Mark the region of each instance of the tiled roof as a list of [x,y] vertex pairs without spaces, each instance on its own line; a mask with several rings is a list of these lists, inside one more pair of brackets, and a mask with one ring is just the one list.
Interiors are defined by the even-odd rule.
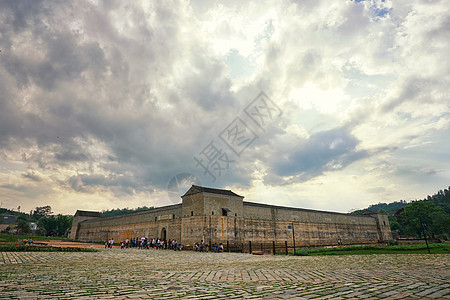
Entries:
[[100,213],[98,212],[93,211],[89,211],[77,210],[75,214],[75,216],[79,216],[94,217],[101,217]]
[[195,194],[200,193],[205,193],[218,194],[230,196],[234,196],[243,198],[243,196],[241,196],[235,193],[230,190],[217,189],[213,188],[199,186],[193,185],[192,186],[183,196]]

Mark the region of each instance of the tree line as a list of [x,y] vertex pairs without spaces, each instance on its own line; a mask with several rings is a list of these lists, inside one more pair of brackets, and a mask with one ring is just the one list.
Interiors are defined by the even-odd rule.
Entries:
[[135,212],[149,210],[156,208],[152,206],[153,207],[142,206],[144,207],[139,207],[134,209],[132,208],[128,208],[118,209],[120,208],[109,210],[104,210],[100,213],[101,217],[108,217],[115,216],[132,213]]
[[398,232],[402,236],[408,236],[420,238],[427,236],[433,238],[440,237],[448,240],[450,229],[450,186],[448,189],[440,190],[436,193],[421,200],[414,200],[409,202],[402,200],[390,203],[379,203],[374,205],[370,205],[367,209],[354,211],[353,214],[361,214],[368,210],[380,212],[388,214],[391,229]]
[[[0,210],[0,214],[7,213],[17,216],[16,229],[18,234],[27,234],[34,233],[38,235],[53,236],[66,236],[72,225],[72,218],[74,217],[60,214],[56,215],[52,214],[51,206],[47,205],[48,206],[37,207],[33,210],[31,210],[29,214],[18,211],[14,211],[2,208]],[[33,232],[30,226],[30,223],[34,223],[38,226],[36,232]],[[4,233],[9,233],[15,228],[7,227]]]

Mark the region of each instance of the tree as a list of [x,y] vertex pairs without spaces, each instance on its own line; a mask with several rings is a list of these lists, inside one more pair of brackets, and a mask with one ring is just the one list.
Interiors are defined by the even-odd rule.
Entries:
[[38,225],[38,226],[44,230],[44,234],[47,236],[64,236],[71,227],[72,225],[72,218],[68,216],[66,216],[59,214],[57,217],[53,216],[49,216],[43,217],[39,220]]
[[437,234],[447,234],[449,231],[449,222],[450,216],[441,207],[437,206],[431,201],[415,201],[404,208],[397,219],[400,225],[402,225],[406,234],[407,233],[420,237],[426,234],[433,237]]
[[449,189],[440,190],[435,194],[431,196],[427,196],[427,198],[423,200],[426,201],[430,201],[434,203],[434,204],[443,208],[443,209],[446,213],[450,213],[450,186]]
[[57,221],[55,217],[56,216],[44,216],[46,217],[41,217],[39,221],[38,222],[38,227],[43,229],[44,233],[44,235],[49,236],[53,236],[57,234]]
[[442,207],[436,206],[434,210],[431,213],[431,217],[433,221],[431,225],[431,229],[434,234],[439,234],[448,235],[450,232],[450,214],[446,213]]
[[391,230],[398,230],[400,234],[401,233],[401,229],[396,217],[392,215],[388,215],[389,225],[390,223]]
[[101,212],[101,217],[108,217],[113,216],[122,215],[135,212],[141,211],[154,209],[154,207],[150,207],[142,206],[144,207],[140,207],[133,209],[126,208],[120,209],[119,208],[110,210],[105,210]]
[[18,233],[25,234],[32,232],[27,222],[23,220],[18,220],[17,225],[17,229]]
[[57,224],[57,234],[58,236],[62,236],[66,235],[69,229],[71,228],[72,224],[72,217],[66,216],[59,214],[56,220]]
[[33,213],[33,217],[36,217],[34,218],[39,219],[45,216],[49,216],[51,213],[52,215],[51,206],[47,205],[47,206],[40,207],[36,207],[35,211]]

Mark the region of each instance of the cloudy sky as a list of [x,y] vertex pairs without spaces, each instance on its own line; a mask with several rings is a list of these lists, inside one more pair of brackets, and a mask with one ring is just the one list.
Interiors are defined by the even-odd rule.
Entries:
[[72,214],[78,209],[91,210],[145,206],[160,206],[179,202],[177,186],[183,191],[190,181],[210,187],[231,189],[253,202],[344,212],[376,203],[422,198],[450,185],[450,11],[447,1],[321,1],[315,0],[287,1],[24,1],[0,1],[0,201],[2,206],[28,212],[38,206],[51,205],[54,212]]

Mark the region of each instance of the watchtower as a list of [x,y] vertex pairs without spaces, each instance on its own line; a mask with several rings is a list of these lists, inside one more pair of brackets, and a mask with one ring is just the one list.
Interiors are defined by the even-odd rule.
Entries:
[[225,243],[228,241],[233,242],[241,240],[241,230],[243,222],[243,196],[238,195],[230,190],[215,189],[193,185],[182,197],[182,241],[186,244],[192,244],[202,240],[208,243]]
[[97,219],[101,218],[101,216],[99,212],[89,211],[77,210],[73,218],[72,227],[70,231],[69,238],[73,240],[78,240],[78,236],[79,224],[84,221],[93,219]]

